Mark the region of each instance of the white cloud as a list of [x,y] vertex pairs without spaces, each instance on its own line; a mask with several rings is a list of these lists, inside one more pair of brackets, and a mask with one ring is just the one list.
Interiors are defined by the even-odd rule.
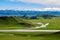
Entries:
[[60,8],[44,8],[40,11],[60,11]]
[[23,2],[34,3],[38,4],[49,5],[60,5],[60,0],[20,0]]
[[29,11],[60,11],[60,8],[19,8],[21,9],[18,8],[17,10]]
[[[48,8],[41,8],[43,9],[37,8],[24,8],[21,10],[34,10],[38,11],[36,10],[41,11],[60,11],[60,0],[11,0],[9,1],[16,2],[20,2],[31,3],[40,4],[48,6],[51,6]],[[54,7],[51,7],[52,6]],[[56,6],[56,7],[55,8],[55,6]],[[58,7],[59,7],[59,8],[58,9]]]
[[29,8],[31,9],[27,8],[22,9],[24,10],[28,10],[35,11],[60,11],[60,8]]
[[22,10],[33,10],[36,11],[41,9],[39,8],[32,8],[20,7],[15,7],[17,8],[13,8],[11,9]]
[[60,6],[60,0],[9,0],[12,1],[19,1],[29,3],[41,4],[46,5],[53,5]]

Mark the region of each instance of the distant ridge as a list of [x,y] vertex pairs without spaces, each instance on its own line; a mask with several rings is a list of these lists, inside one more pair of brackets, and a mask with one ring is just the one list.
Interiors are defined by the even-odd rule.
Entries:
[[28,11],[24,11],[20,10],[22,11],[18,10],[0,10],[0,16],[24,16],[22,15],[31,16],[36,16],[42,14],[50,14],[60,16],[60,11],[32,11],[26,10]]
[[56,8],[52,7],[54,8],[28,8],[16,9],[0,9],[1,10],[14,10],[17,11],[15,10],[22,11],[60,11],[60,8]]

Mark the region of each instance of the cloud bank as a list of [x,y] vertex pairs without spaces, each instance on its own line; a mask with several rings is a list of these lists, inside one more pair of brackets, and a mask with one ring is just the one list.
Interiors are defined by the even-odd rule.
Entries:
[[60,0],[10,0],[11,1],[15,1],[19,2],[20,1],[20,2],[31,3],[38,4],[47,5],[51,5],[60,6]]
[[21,9],[18,8],[17,10],[29,11],[60,11],[60,8],[19,8]]
[[[50,7],[41,9],[39,8],[24,8],[21,10],[30,10],[43,11],[60,11],[60,0],[10,0],[8,1],[15,2],[19,2],[28,3],[41,4],[46,6],[50,6]],[[52,5],[54,7],[51,7]],[[56,7],[55,8],[55,6],[56,6]]]
[[40,11],[60,11],[60,8],[44,8]]

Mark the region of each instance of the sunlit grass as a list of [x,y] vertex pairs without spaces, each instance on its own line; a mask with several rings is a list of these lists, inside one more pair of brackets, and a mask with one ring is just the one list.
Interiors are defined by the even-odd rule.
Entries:
[[[21,20],[20,20],[21,22],[23,21],[26,25],[22,25],[14,19],[10,17],[7,21],[3,20],[0,19],[0,29],[25,29],[25,28],[29,28],[30,25],[32,25],[32,27],[41,26],[37,24],[33,24],[33,22],[39,23],[40,22],[44,24],[49,23],[49,25],[46,27],[45,28],[39,28],[39,30],[60,30],[60,17],[54,17],[50,19],[44,19],[44,18],[40,18],[40,19],[33,19],[32,21],[31,19],[22,19],[22,18],[20,18]],[[21,20],[22,20],[22,21]]]
[[49,25],[47,27],[43,28],[38,28],[40,29],[47,30],[45,29],[52,30],[60,30],[60,20],[59,22],[60,18],[60,17],[54,17],[51,19],[47,19],[41,18],[37,20],[30,20],[28,21],[39,23],[40,22],[44,24],[49,23]]

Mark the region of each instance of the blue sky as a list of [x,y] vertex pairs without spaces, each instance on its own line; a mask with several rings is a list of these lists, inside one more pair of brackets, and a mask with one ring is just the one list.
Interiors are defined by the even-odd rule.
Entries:
[[0,9],[24,9],[25,8],[29,9],[32,8],[30,9],[37,8],[35,9],[40,8],[50,8],[51,6],[51,8],[55,7],[60,8],[60,4],[59,0],[49,0],[51,1],[47,0],[43,1],[45,0],[0,0]]

